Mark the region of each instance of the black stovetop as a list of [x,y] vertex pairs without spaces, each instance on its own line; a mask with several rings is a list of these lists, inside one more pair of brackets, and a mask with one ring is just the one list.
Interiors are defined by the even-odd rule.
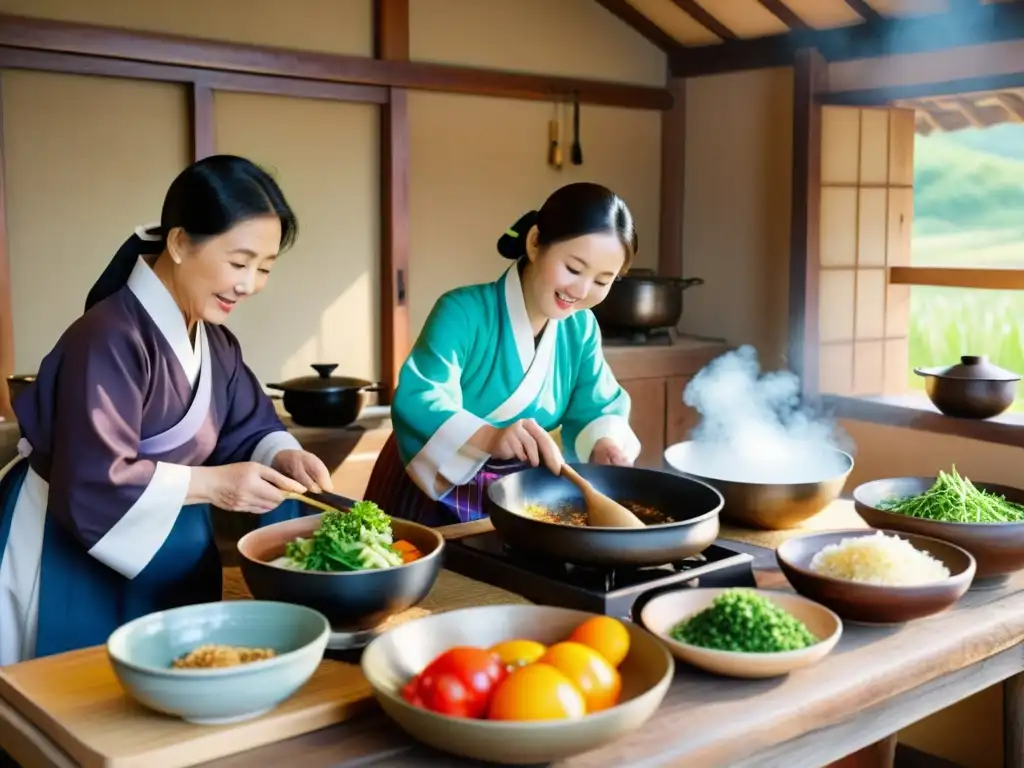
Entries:
[[731,550],[720,544],[713,544],[698,555],[676,563],[644,568],[611,568],[575,565],[512,549],[502,541],[498,533],[494,531],[445,542],[445,568],[460,574],[508,590],[538,604],[561,606],[628,619],[636,619],[644,604],[656,594],[682,587],[756,587],[752,566],[753,559],[750,555]]

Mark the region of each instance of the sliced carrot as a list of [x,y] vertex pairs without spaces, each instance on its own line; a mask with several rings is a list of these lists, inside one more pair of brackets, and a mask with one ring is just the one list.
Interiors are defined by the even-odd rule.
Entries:
[[393,543],[393,548],[399,552],[404,563],[412,562],[422,557],[422,553],[414,545],[407,541],[399,540]]

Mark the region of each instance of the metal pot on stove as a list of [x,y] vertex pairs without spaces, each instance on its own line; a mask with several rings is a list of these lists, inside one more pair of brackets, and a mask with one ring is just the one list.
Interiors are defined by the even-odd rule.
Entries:
[[348,426],[358,418],[365,404],[368,393],[382,391],[382,385],[357,378],[332,376],[338,364],[312,364],[317,375],[294,378],[282,383],[266,384],[268,388],[281,391],[284,407],[296,425],[308,427],[325,427],[336,428]]
[[686,289],[705,283],[702,278],[659,277],[651,269],[634,269],[614,282],[605,300],[592,309],[603,331],[616,333],[642,333],[677,326],[683,312],[682,295]]

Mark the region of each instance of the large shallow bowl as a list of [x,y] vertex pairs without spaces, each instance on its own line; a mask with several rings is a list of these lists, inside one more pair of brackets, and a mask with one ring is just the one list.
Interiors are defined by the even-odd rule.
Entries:
[[751,590],[770,600],[806,625],[809,631],[818,638],[819,642],[805,649],[773,653],[747,653],[704,648],[674,639],[671,635],[672,630],[681,622],[709,607],[719,595],[728,590],[721,588],[698,588],[678,590],[661,594],[646,604],[641,613],[642,624],[662,640],[676,658],[714,674],[742,678],[764,678],[780,676],[817,663],[832,651],[842,635],[842,622],[833,611],[809,599],[789,593],[769,590]]
[[441,569],[444,541],[441,535],[428,527],[392,517],[393,538],[409,541],[419,549],[423,557],[410,563],[391,568],[335,573],[301,571],[270,564],[283,555],[287,544],[298,537],[309,537],[319,525],[320,514],[278,523],[254,530],[239,540],[237,545],[241,558],[241,572],[252,595],[257,599],[282,601],[310,607],[325,614],[334,633],[356,633],[374,629],[390,617],[421,602],[430,591]]
[[598,566],[650,566],[676,562],[700,553],[715,541],[720,530],[719,513],[722,506],[722,495],[707,483],[670,473],[632,467],[580,464],[575,469],[600,492],[621,503],[631,502],[655,509],[673,520],[641,528],[595,527],[543,521],[522,514],[528,504],[540,504],[556,509],[566,506],[585,508],[583,497],[571,482],[541,467],[515,472],[489,485],[484,507],[494,527],[505,541],[518,549],[569,563]]
[[[244,600],[201,604],[150,614],[121,626],[108,637],[107,653],[115,673],[125,691],[145,707],[198,724],[216,725],[243,721],[265,714],[295,693],[313,674],[322,660],[329,634],[329,625],[324,615],[300,605]],[[201,645],[210,644],[273,649],[277,655],[267,660],[229,667],[208,669],[174,669],[171,662]]]
[[912,586],[886,586],[865,584],[828,577],[811,570],[810,564],[814,556],[826,546],[839,543],[844,539],[876,535],[874,530],[854,529],[812,534],[790,538],[776,550],[777,561],[783,573],[797,592],[830,608],[846,621],[870,624],[898,624],[932,615],[947,609],[957,602],[970,587],[976,568],[975,560],[965,549],[934,538],[894,531],[882,531],[887,534],[905,539],[916,548],[943,562],[951,575],[942,581]]
[[[701,473],[700,453],[711,449],[695,441],[686,441],[668,447],[664,453],[664,460],[674,471],[710,484],[722,494],[724,501],[721,517],[723,521],[758,529],[783,530],[794,528],[820,512],[839,496],[854,465],[853,458],[845,452],[832,448],[837,471],[814,481],[789,483],[747,482],[724,477],[715,477]],[[737,477],[742,469],[737,463]]]
[[507,764],[533,764],[554,762],[605,745],[640,727],[659,707],[673,678],[674,666],[671,656],[657,638],[636,625],[627,622],[632,647],[619,668],[623,682],[621,704],[576,720],[501,722],[444,716],[410,705],[400,697],[401,687],[439,654],[455,646],[489,647],[500,641],[515,638],[532,639],[548,645],[568,638],[573,629],[594,614],[567,609],[529,605],[504,605],[457,610],[411,621],[381,635],[364,650],[361,667],[385,713],[415,739],[441,750],[471,758]]
[[[972,554],[978,563],[975,581],[991,585],[1024,568],[1024,523],[951,523],[920,519],[878,509],[877,505],[886,500],[918,495],[928,490],[936,481],[936,477],[904,477],[876,480],[858,486],[853,493],[856,511],[870,526],[934,537],[958,545]],[[1024,490],[1007,486],[985,483],[973,483],[977,488],[1004,496],[1009,501],[1024,505]]]

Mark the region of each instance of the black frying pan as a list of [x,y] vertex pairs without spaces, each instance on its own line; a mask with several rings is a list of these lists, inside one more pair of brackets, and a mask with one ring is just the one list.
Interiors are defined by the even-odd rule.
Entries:
[[499,479],[490,485],[485,502],[485,509],[495,529],[512,546],[575,564],[610,566],[646,566],[667,564],[698,554],[714,542],[719,532],[719,513],[723,505],[723,496],[710,485],[687,477],[654,470],[574,463],[574,468],[599,491],[621,503],[631,502],[653,508],[675,520],[641,529],[599,528],[543,521],[520,514],[528,504],[540,504],[550,509],[564,508],[568,504],[578,509],[584,509],[582,496],[574,485],[543,467],[524,470]]

